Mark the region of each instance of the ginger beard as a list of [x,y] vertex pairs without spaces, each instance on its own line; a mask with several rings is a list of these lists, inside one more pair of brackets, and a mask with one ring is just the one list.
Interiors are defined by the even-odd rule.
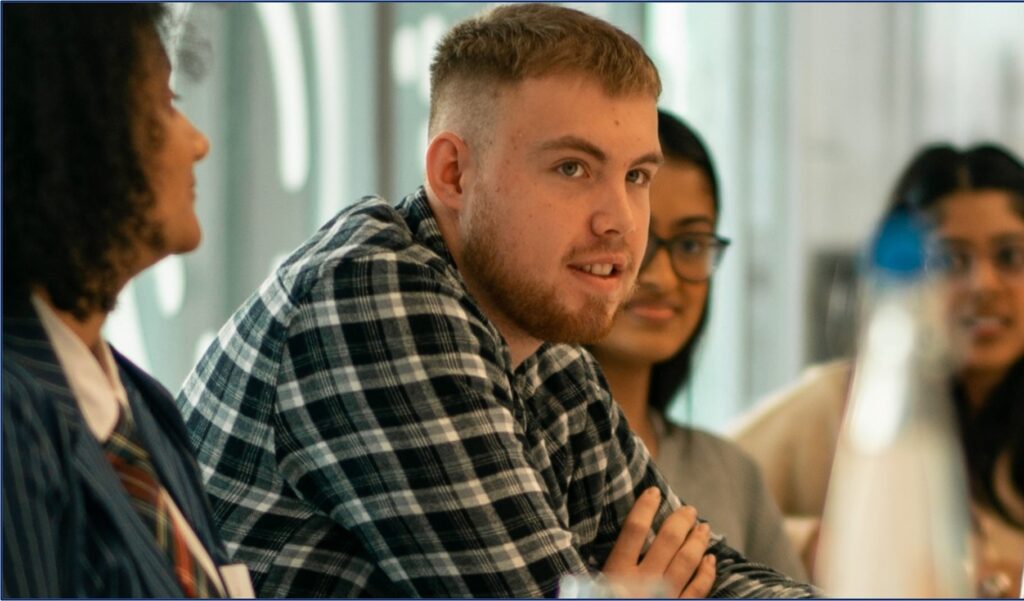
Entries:
[[479,186],[474,186],[474,210],[466,213],[461,223],[463,245],[461,264],[487,297],[486,301],[519,329],[538,340],[561,343],[591,344],[605,337],[611,329],[615,319],[634,289],[636,274],[636,261],[624,241],[598,243],[588,248],[574,250],[561,261],[566,267],[575,255],[602,251],[624,252],[631,258],[623,273],[624,291],[616,297],[590,294],[584,296],[581,306],[574,308],[565,301],[565,290],[530,277],[528,270],[514,264],[515,253],[504,243],[508,238],[499,224],[494,198]]

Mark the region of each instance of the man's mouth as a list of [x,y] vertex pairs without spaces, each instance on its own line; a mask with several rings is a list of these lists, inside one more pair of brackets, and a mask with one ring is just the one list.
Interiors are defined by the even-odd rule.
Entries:
[[601,277],[609,277],[618,274],[621,270],[615,264],[607,263],[601,263],[597,264],[585,264],[574,268],[589,274]]

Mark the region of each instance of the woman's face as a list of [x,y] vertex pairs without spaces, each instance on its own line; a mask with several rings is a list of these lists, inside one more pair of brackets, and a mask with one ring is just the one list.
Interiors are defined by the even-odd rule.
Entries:
[[965,373],[1001,373],[1024,354],[1024,220],[1007,192],[996,190],[975,190],[956,193],[941,201],[938,207],[938,225],[933,242],[945,252],[950,266],[945,285],[948,292],[947,310],[953,329],[953,340]]
[[[709,285],[707,281],[696,283],[680,279],[673,270],[667,249],[661,248],[639,274],[635,293],[618,317],[609,335],[594,346],[594,351],[603,361],[612,360],[649,365],[667,360],[679,351],[693,335],[706,303]],[[664,239],[687,233],[713,234],[716,218],[710,183],[705,174],[692,164],[670,158],[653,179],[650,192],[652,233]]]
[[209,151],[209,141],[174,105],[174,95],[169,86],[170,63],[162,46],[153,35],[143,47],[145,55],[139,88],[142,122],[139,126],[141,161],[154,198],[154,203],[149,218],[156,229],[158,239],[150,250],[153,256],[143,258],[148,265],[167,255],[187,252],[197,248],[201,238],[201,230],[195,210],[195,178],[193,168]]

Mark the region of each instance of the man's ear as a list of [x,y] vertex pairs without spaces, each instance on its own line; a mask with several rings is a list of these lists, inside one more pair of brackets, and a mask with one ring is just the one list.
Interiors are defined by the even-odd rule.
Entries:
[[469,147],[459,136],[449,131],[442,131],[431,140],[426,151],[426,177],[429,190],[449,210],[458,213],[462,208],[467,171],[470,167],[471,157]]

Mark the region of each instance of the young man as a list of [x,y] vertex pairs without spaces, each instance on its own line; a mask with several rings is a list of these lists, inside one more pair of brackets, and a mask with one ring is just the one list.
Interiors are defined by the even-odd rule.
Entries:
[[601,571],[633,583],[644,577],[663,579],[670,595],[807,596],[814,591],[749,563],[722,543],[671,493],[621,416],[593,359],[576,345],[602,338],[632,288],[647,237],[649,182],[662,160],[657,134],[658,73],[637,42],[606,23],[573,10],[545,5],[511,5],[459,24],[442,39],[432,66],[430,140],[426,158],[426,186],[395,205],[370,197],[341,213],[294,253],[232,318],[188,379],[179,401],[204,468],[217,519],[237,560],[247,563],[263,596],[526,597],[557,594],[561,576]]

